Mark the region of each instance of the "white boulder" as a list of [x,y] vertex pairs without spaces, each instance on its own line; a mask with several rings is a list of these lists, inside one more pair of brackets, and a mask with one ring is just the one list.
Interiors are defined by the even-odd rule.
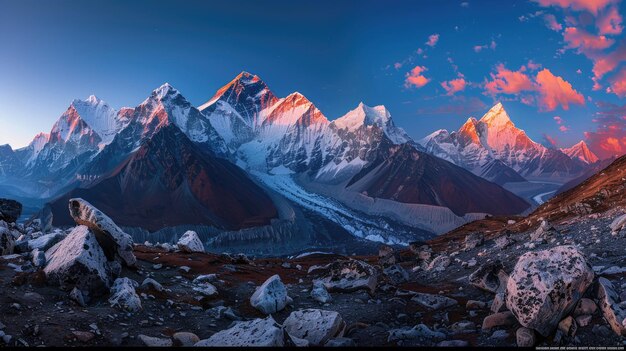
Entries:
[[108,300],[112,307],[117,307],[130,312],[135,312],[142,309],[141,301],[135,290],[139,285],[137,282],[125,277],[116,279],[111,290],[111,296]]
[[277,312],[285,308],[287,305],[292,303],[292,299],[288,296],[287,289],[280,279],[279,275],[274,275],[266,280],[260,287],[258,287],[250,299],[250,304],[255,308],[265,314],[269,314]]
[[257,319],[245,322],[240,322],[228,329],[215,333],[209,338],[198,342],[193,346],[200,347],[243,347],[247,346],[258,347],[280,347],[284,346],[284,332],[282,327],[276,323],[273,317],[269,316],[264,319]]
[[362,261],[350,259],[348,260],[339,260],[322,267],[318,268],[311,272],[323,272],[323,277],[319,280],[326,288],[330,292],[336,291],[339,292],[351,292],[359,290],[367,290],[372,294],[374,293],[378,282],[378,273],[374,267]]
[[317,309],[306,309],[292,312],[283,324],[285,330],[290,336],[294,336],[298,338],[307,340],[312,346],[319,346],[324,345],[330,339],[343,336],[345,330],[346,324],[340,315],[336,312]]
[[515,316],[523,327],[534,329],[544,336],[548,336],[555,329],[558,324],[576,305],[578,301],[592,282],[594,277],[593,271],[582,254],[573,246],[558,246],[551,249],[537,252],[527,252],[520,257],[508,280],[506,302],[507,307]]
[[103,250],[111,261],[115,255],[119,257],[126,266],[134,266],[136,263],[136,259],[133,253],[133,242],[132,237],[124,232],[107,216],[88,202],[79,198],[74,198],[69,200],[69,210],[72,217],[78,225],[84,225],[90,228],[96,236]]
[[93,232],[85,226],[76,226],[66,238],[46,251],[45,256],[48,263],[44,270],[48,282],[59,286],[66,291],[76,287],[81,290],[89,292],[95,295],[101,295],[107,292],[113,278],[110,266]]
[[199,252],[204,253],[205,249],[203,244],[198,235],[195,231],[190,231],[185,232],[180,238],[177,244],[180,251],[190,253]]

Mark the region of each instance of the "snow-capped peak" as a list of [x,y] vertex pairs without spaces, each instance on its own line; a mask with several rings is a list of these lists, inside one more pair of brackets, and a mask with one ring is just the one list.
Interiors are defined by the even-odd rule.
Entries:
[[508,114],[504,108],[501,102],[499,102],[491,108],[481,119],[480,121],[486,124],[490,127],[501,127],[509,124],[513,125],[513,124]]
[[168,83],[166,82],[158,88],[153,91],[151,96],[159,100],[163,100],[167,97],[171,97],[175,96],[179,94],[178,90],[176,89]]
[[588,146],[585,142],[581,140],[581,141],[569,148],[564,148],[560,150],[571,158],[575,159],[576,158],[588,164],[597,162],[598,158],[588,147]]
[[[78,115],[78,117],[90,127],[95,133],[99,135],[102,140],[105,144],[111,141],[119,129],[120,125],[117,118],[117,112],[104,101],[94,95],[90,95],[86,100],[81,100],[77,99],[72,102],[68,111],[74,109]],[[63,116],[69,116],[67,112]]]
[[363,126],[369,126],[376,125],[382,128],[386,127],[388,124],[393,125],[389,111],[385,107],[381,105],[373,107],[369,107],[362,102],[360,102],[358,106],[333,122],[338,129],[346,129],[349,131],[353,131]]

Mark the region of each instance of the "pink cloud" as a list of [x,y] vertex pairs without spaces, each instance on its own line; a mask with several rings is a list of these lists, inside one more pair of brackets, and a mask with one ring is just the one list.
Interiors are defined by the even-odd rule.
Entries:
[[570,8],[578,11],[585,10],[590,12],[595,15],[602,9],[608,5],[617,1],[615,0],[532,0],[544,7],[553,6],[557,6],[563,8]]
[[395,63],[394,64],[394,68],[397,70],[402,67],[402,63],[397,62]]
[[564,110],[568,110],[570,103],[584,105],[585,101],[584,96],[575,90],[570,83],[558,76],[553,75],[548,69],[544,69],[536,75],[537,90],[540,94],[539,103],[540,107],[546,111],[552,111],[560,105]]
[[558,142],[558,140],[554,137],[547,134],[543,134],[545,142],[546,143],[550,146],[554,148],[557,148]]
[[565,126],[566,125],[561,125],[559,128],[559,129],[561,132],[565,132],[569,131],[569,127]]
[[426,41],[426,45],[428,45],[432,47],[434,47],[437,43],[439,39],[439,34],[433,34],[431,35],[430,35],[427,42]]
[[498,64],[496,67],[496,73],[491,73],[492,80],[485,83],[485,89],[487,93],[491,95],[502,94],[517,94],[523,91],[532,90],[533,86],[530,77],[524,73],[526,67],[522,66],[518,71],[507,70],[503,64]]
[[602,159],[614,156],[619,156],[626,153],[626,105],[620,106],[608,103],[597,103],[600,110],[596,113],[596,117],[592,120],[599,125],[595,131],[590,131],[584,133],[587,142],[591,150]]
[[626,61],[626,40],[622,40],[618,46],[615,50],[605,55],[598,56],[593,58],[594,64],[593,68],[593,72],[596,78],[602,78],[606,74],[614,70],[621,62]]
[[581,69],[577,69],[576,73],[578,74],[582,74],[582,73]]
[[564,121],[563,120],[560,116],[556,116],[552,118],[556,121],[556,123],[559,125],[563,124]]
[[555,16],[552,14],[548,14],[544,16],[544,19],[547,27],[552,30],[555,31],[560,32],[563,28],[563,26],[557,21]]
[[579,52],[587,52],[597,50],[602,50],[607,48],[614,44],[615,40],[610,39],[603,35],[596,36],[585,31],[585,30],[574,27],[567,27],[563,35],[564,39],[567,44],[567,48],[575,48],[579,50]]
[[405,85],[407,88],[411,87],[420,88],[426,85],[429,81],[431,80],[422,75],[428,69],[423,66],[415,66],[411,71],[406,74]]
[[483,51],[481,50],[486,49],[488,48],[492,50],[495,50],[497,46],[497,44],[494,39],[489,44],[479,45],[474,46],[473,49],[476,53]]
[[617,35],[621,34],[623,29],[622,22],[622,17],[619,13],[616,6],[610,6],[608,10],[602,13],[597,19],[596,24],[600,34],[605,35]]
[[611,92],[612,92],[621,98],[626,97],[626,67],[620,70],[615,76],[611,78],[610,82]]
[[447,93],[446,95],[450,96],[455,94],[457,92],[462,91],[464,90],[466,86],[466,82],[464,78],[459,78],[448,81],[445,81],[441,83],[441,85]]
[[529,61],[526,66],[531,70],[534,71],[540,69],[542,67],[541,64],[535,63],[534,61],[530,60]]

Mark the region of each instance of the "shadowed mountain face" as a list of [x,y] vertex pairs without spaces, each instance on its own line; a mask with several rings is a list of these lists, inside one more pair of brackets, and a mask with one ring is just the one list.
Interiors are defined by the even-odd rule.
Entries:
[[496,184],[479,177],[464,169],[403,144],[404,145],[390,146],[373,162],[352,178],[348,185],[349,189],[365,193],[369,196],[389,199],[406,203],[417,203],[448,207],[457,215],[475,212],[481,212],[495,214],[514,214],[522,212],[530,206],[525,201]]
[[226,160],[214,157],[200,151],[176,126],[170,125],[162,128],[151,138],[143,142],[141,146],[110,175],[88,188],[80,188],[73,190],[51,203],[54,221],[54,225],[71,225],[72,221],[68,214],[67,205],[69,199],[75,197],[83,198],[102,210],[120,225],[141,227],[151,230],[185,224],[203,224],[231,230],[267,224],[278,215],[272,202],[262,189],[252,182],[242,170]]

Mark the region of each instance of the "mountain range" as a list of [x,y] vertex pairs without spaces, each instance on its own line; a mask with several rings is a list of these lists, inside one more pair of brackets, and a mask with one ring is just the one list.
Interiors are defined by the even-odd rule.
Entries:
[[285,220],[298,222],[293,213],[311,212],[356,237],[385,242],[406,242],[446,231],[487,214],[502,215],[522,213],[532,206],[528,201],[501,186],[508,183],[545,179],[566,181],[583,175],[598,159],[583,142],[564,150],[550,149],[533,141],[511,121],[502,104],[498,103],[479,120],[471,118],[456,132],[440,130],[417,142],[395,124],[389,111],[383,106],[369,107],[362,103],[341,117],[331,121],[306,97],[297,92],[282,98],[276,96],[258,76],[243,71],[197,109],[177,90],[167,83],[152,92],[148,98],[136,107],[115,110],[94,95],[85,100],[74,100],[48,133],[41,133],[25,148],[13,150],[8,145],[0,146],[0,190],[18,198],[36,198],[48,204],[55,225],[67,225],[67,199],[81,196],[106,212],[121,225],[157,231],[182,225],[205,225],[226,231],[238,231],[271,226]]

